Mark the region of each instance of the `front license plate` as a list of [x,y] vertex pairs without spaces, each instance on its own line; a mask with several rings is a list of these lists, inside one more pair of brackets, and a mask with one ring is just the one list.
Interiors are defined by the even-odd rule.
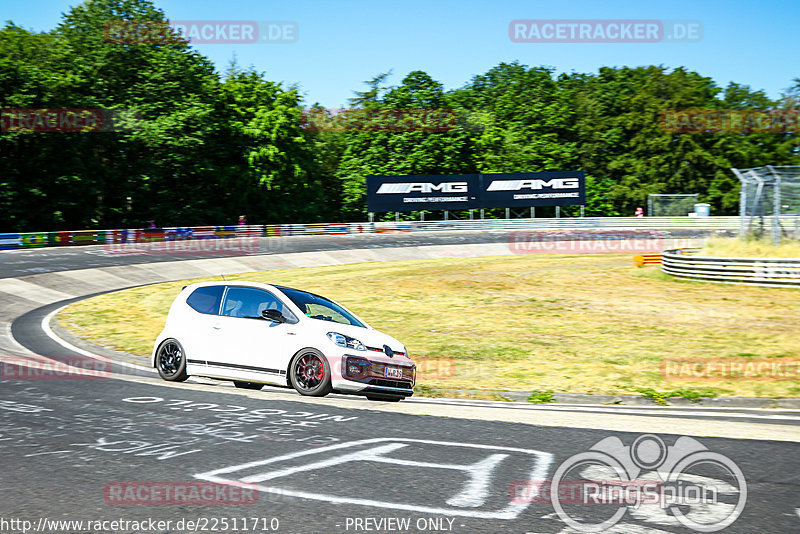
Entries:
[[385,370],[385,377],[392,378],[403,378],[403,373],[401,368],[386,367]]

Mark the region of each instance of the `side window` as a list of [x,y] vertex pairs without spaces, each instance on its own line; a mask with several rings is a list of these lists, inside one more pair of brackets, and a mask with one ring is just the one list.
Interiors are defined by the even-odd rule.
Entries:
[[219,313],[220,305],[224,288],[223,286],[209,286],[197,288],[187,299],[187,304],[195,310],[201,313],[215,315]]
[[275,309],[291,319],[294,317],[288,309],[272,293],[260,289],[244,287],[229,287],[227,292],[223,309],[222,315],[231,317],[248,318],[261,318],[263,310]]

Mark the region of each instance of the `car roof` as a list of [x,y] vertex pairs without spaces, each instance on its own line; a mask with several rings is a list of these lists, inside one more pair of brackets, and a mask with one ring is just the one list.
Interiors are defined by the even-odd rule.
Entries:
[[332,302],[332,300],[328,298],[318,294],[305,290],[285,286],[275,285],[271,287],[274,287],[280,290],[285,290],[296,291],[308,294],[315,297]]
[[309,291],[280,285],[274,285],[262,282],[246,281],[226,281],[201,282],[195,283],[183,287],[194,289],[200,287],[225,286],[242,286],[259,288],[264,289],[272,289],[296,291],[308,294],[327,301],[331,301],[331,299]]

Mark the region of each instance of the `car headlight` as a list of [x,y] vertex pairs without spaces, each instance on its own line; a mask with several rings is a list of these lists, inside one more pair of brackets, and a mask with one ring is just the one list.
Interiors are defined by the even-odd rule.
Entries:
[[365,346],[358,340],[349,336],[334,332],[330,332],[326,334],[330,340],[337,345],[345,348],[349,348],[354,350],[363,351],[367,350]]

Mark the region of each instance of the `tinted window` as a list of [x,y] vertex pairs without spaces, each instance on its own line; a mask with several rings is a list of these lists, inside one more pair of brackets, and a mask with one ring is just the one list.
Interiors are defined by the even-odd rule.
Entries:
[[287,309],[280,300],[271,293],[260,289],[244,287],[229,287],[225,299],[223,307],[222,315],[226,316],[244,318],[261,318],[264,310],[274,309],[279,311],[290,320],[295,319],[294,315]]
[[366,326],[345,309],[332,301],[323,297],[307,292],[289,288],[280,287],[279,289],[302,311],[308,316],[315,319],[323,320],[362,327]]
[[223,286],[208,286],[196,289],[187,299],[187,304],[195,310],[201,313],[208,314],[218,314],[224,288]]

